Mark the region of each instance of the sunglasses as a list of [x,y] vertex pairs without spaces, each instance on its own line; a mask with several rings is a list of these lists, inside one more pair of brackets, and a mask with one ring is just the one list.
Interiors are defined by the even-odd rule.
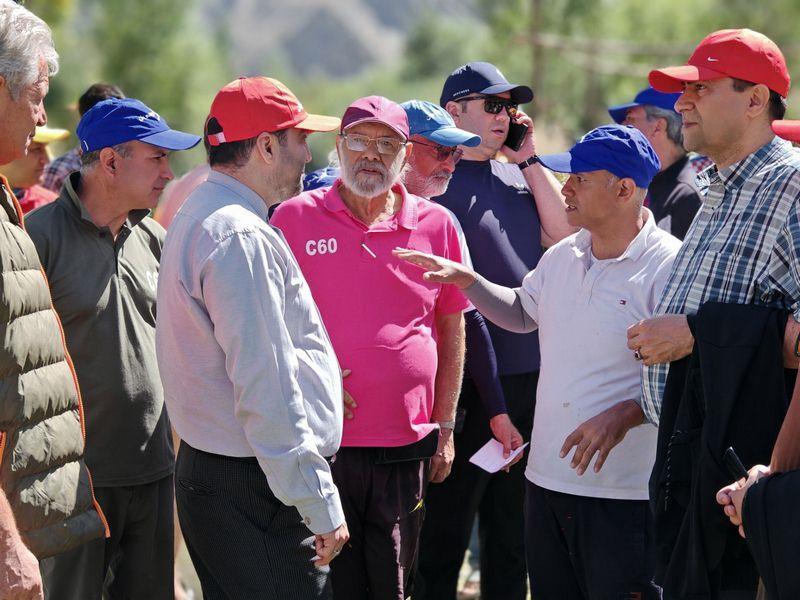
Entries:
[[375,143],[379,154],[386,155],[393,155],[398,153],[404,142],[396,138],[390,137],[384,137],[372,138],[365,135],[354,133],[344,133],[340,136],[344,139],[346,147],[350,150],[356,152],[365,152],[371,143]]
[[504,108],[511,119],[516,118],[518,111],[518,104],[504,99],[491,96],[472,96],[474,97],[463,98],[456,101],[459,102],[466,102],[480,100],[484,100],[484,112],[491,114],[499,114]]
[[452,157],[454,163],[457,163],[463,155],[463,150],[455,146],[450,147],[437,144],[426,143],[419,141],[413,141],[414,144],[428,147],[436,150],[436,158],[438,162],[444,162]]

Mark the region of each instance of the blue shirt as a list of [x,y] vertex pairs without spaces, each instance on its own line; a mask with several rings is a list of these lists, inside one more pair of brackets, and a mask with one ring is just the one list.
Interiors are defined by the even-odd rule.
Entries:
[[[476,161],[460,160],[445,194],[433,199],[451,210],[457,216],[463,229],[476,271],[489,281],[508,287],[520,287],[525,276],[535,268],[542,254],[540,221],[534,199],[520,170],[516,165],[493,161]],[[519,334],[508,332],[487,321],[498,362],[499,375],[519,374],[539,370],[538,333]]]

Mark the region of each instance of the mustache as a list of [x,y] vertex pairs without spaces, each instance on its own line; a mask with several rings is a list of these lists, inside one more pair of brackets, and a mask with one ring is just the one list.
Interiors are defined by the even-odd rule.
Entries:
[[364,158],[360,158],[353,166],[352,171],[355,174],[362,169],[368,169],[374,171],[376,171],[384,178],[388,176],[388,169],[381,163]]

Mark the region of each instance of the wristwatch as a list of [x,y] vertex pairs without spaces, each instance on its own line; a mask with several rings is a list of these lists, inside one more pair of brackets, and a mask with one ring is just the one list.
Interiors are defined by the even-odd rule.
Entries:
[[539,162],[539,157],[535,154],[527,159],[521,162],[517,163],[517,166],[522,170],[538,162]]
[[437,422],[441,430],[447,429],[448,430],[454,430],[455,426],[455,422],[454,420],[451,420],[447,421],[439,421]]

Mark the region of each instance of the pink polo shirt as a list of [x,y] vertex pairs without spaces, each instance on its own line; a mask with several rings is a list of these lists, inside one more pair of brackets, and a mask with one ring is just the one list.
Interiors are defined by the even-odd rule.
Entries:
[[430,432],[437,359],[435,316],[462,312],[470,304],[457,288],[423,281],[421,269],[394,257],[391,251],[396,247],[405,247],[446,257],[460,262],[461,258],[456,230],[445,210],[436,204],[408,193],[400,183],[392,189],[403,196],[402,207],[392,218],[368,227],[352,215],[338,193],[338,179],[331,188],[306,192],[281,204],[271,218],[271,224],[281,229],[299,264],[318,306],[342,368],[353,371],[344,381],[344,386],[357,403],[353,420],[345,420],[342,446],[400,446],[416,442]]

